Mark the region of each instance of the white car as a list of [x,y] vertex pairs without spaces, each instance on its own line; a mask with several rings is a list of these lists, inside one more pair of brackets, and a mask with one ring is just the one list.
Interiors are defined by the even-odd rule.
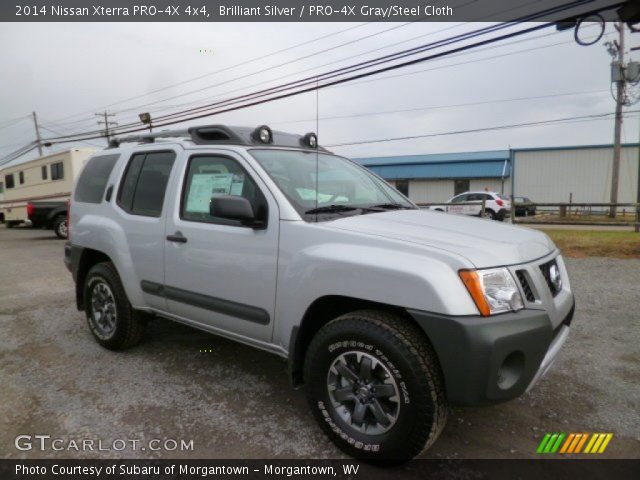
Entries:
[[478,216],[481,215],[483,199],[485,202],[485,216],[490,219],[503,221],[510,214],[511,204],[507,196],[496,192],[486,191],[470,191],[455,196],[442,205],[434,205],[429,207],[430,210],[459,214]]

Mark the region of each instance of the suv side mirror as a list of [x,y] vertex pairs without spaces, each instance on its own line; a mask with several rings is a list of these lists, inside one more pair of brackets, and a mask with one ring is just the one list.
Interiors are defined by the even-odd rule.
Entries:
[[256,217],[251,203],[245,197],[237,196],[224,195],[211,198],[210,207],[210,215],[233,220],[238,220],[247,225],[256,226]]

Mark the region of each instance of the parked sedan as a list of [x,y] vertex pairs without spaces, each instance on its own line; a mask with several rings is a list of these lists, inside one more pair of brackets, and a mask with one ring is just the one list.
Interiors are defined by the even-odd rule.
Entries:
[[515,212],[515,216],[536,216],[536,207],[531,200],[527,197],[514,197],[513,199]]

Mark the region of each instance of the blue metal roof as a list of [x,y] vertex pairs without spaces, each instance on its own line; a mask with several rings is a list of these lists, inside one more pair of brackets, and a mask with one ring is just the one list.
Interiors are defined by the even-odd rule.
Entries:
[[438,154],[360,158],[353,159],[386,179],[409,179],[426,178],[430,179],[459,178],[500,178],[509,176],[509,160],[512,153],[508,150],[501,150],[497,151],[469,152]]

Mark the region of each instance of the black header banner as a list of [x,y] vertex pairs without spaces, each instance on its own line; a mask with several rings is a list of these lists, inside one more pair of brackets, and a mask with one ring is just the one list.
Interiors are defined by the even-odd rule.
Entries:
[[602,14],[608,22],[617,18],[615,11],[625,2],[611,0],[377,0],[134,0],[3,0],[0,4],[0,21],[5,22],[402,22],[425,21],[435,22],[486,21],[507,21],[526,18],[535,13],[534,21],[557,21],[594,12],[604,7],[611,8]]

